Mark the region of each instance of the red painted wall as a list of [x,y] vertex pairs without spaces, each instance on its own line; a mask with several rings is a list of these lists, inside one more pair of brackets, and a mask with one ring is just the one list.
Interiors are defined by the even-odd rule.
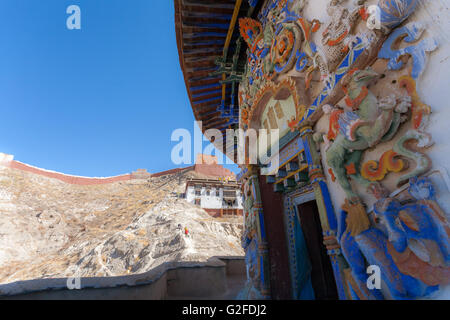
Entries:
[[223,213],[223,216],[233,216],[231,215],[238,216],[243,216],[243,210],[241,209],[223,209],[223,212],[222,209],[204,209],[209,215],[216,218],[221,216],[221,213]]
[[292,299],[292,293],[290,275],[289,262],[286,237],[283,216],[283,195],[273,192],[273,186],[266,183],[265,176],[259,176],[259,182],[263,207],[265,228],[269,251],[270,274],[272,299],[279,300],[283,300]]
[[[108,184],[121,181],[126,181],[140,178],[131,173],[113,177],[101,178],[95,178],[74,176],[56,172],[50,171],[35,167],[14,160],[3,164],[7,167],[43,176],[50,178],[57,179],[66,183],[78,185],[95,185]],[[149,174],[149,177],[160,177],[166,175],[173,174],[187,170],[193,170],[198,173],[210,176],[219,177],[226,177],[234,175],[231,171],[218,164],[197,164],[193,166],[182,168],[177,168],[153,174]]]
[[234,173],[220,165],[216,164],[210,164],[212,165],[206,164],[196,164],[195,167],[195,172],[206,175],[211,176],[221,177],[234,176]]
[[127,174],[114,177],[104,178],[97,178],[79,177],[75,176],[67,175],[60,173],[48,171],[27,165],[23,163],[12,160],[8,165],[8,167],[19,170],[24,171],[43,176],[50,178],[57,179],[64,182],[71,184],[80,185],[96,185],[107,184],[115,182],[123,181],[127,181],[132,179],[132,174]]

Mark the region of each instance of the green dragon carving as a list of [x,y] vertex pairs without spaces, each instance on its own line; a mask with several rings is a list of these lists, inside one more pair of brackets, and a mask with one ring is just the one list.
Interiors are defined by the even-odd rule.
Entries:
[[349,181],[349,175],[356,181],[367,188],[372,187],[374,183],[362,178],[360,171],[360,164],[364,151],[377,145],[378,143],[391,140],[397,132],[401,123],[408,119],[404,114],[411,108],[411,97],[406,95],[399,97],[392,95],[379,100],[371,91],[367,89],[370,83],[379,78],[379,74],[369,69],[363,70],[358,70],[348,74],[349,80],[347,87],[347,94],[346,103],[352,110],[335,110],[338,114],[333,125],[338,129],[334,141],[326,152],[327,162],[332,169],[338,182],[344,190],[349,200],[354,203],[359,202],[359,198],[353,189]]

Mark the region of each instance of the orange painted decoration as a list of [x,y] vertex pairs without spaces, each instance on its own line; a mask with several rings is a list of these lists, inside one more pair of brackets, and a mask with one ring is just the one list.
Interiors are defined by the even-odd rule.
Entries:
[[[351,99],[348,95],[345,99],[345,101],[348,107],[350,107],[354,110],[357,110],[362,102],[367,96],[369,92],[367,87],[363,86],[361,91],[357,98]],[[344,91],[348,90],[345,87]]]
[[243,123],[248,125],[249,123],[249,114],[247,109],[242,109],[241,114],[241,118]]
[[361,174],[364,178],[370,181],[380,181],[384,179],[389,172],[399,172],[403,170],[405,166],[404,160],[399,159],[394,159],[399,155],[392,150],[389,150],[382,155],[379,162],[371,160],[367,162],[362,165]]
[[330,141],[335,139],[337,136],[339,132],[340,127],[338,122],[340,115],[344,113],[344,111],[340,109],[337,109],[332,112],[330,117],[328,134],[327,137]]
[[328,172],[329,172],[330,175],[333,183],[334,182],[336,181],[336,178],[332,169],[333,168],[329,168]]
[[312,22],[312,27],[311,32],[315,33],[316,32],[320,29],[321,25],[321,22],[319,20],[315,19]]
[[399,78],[399,85],[406,90],[412,101],[412,125],[414,129],[418,129],[422,123],[424,115],[429,115],[431,112],[431,107],[423,103],[422,102],[417,92],[415,80],[409,76],[404,76]]
[[357,173],[356,168],[354,163],[352,163],[346,166],[345,167],[348,175],[353,175]]
[[329,40],[326,44],[330,46],[335,46],[341,43],[347,36],[349,32],[347,29],[341,36],[336,39]]
[[425,262],[416,256],[409,247],[403,252],[396,251],[392,243],[388,241],[387,246],[388,251],[400,271],[405,274],[413,277],[419,279],[429,286],[446,285],[450,283],[450,267],[440,266],[433,266],[430,264]]
[[368,21],[367,20],[369,17],[370,16],[366,8],[363,7],[359,9],[359,13],[361,17],[364,21]]
[[295,132],[297,124],[299,123],[299,120],[298,120],[294,117],[293,116],[291,120],[287,122],[288,124],[288,126],[291,130],[291,132]]
[[303,18],[299,18],[298,20],[303,30],[303,32],[305,36],[306,41],[309,41],[310,39],[310,24]]

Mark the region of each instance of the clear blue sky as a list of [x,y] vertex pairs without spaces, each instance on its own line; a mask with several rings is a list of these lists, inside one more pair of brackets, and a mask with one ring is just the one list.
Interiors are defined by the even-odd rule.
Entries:
[[[109,176],[129,172],[138,168],[146,168],[152,173],[175,167],[170,158],[172,147],[176,144],[170,141],[172,131],[177,128],[193,129],[193,116],[179,63],[175,33],[173,0],[0,0],[0,137],[0,152],[14,154],[17,160],[37,166],[70,174],[89,176]],[[68,5],[78,5],[81,9],[81,30],[68,30],[66,25]]]

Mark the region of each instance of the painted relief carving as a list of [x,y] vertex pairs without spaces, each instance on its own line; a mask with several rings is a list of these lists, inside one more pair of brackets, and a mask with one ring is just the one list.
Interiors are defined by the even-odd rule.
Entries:
[[414,11],[418,3],[418,0],[381,0],[378,2],[378,6],[380,9],[380,18],[381,24],[385,32],[398,26],[410,16]]
[[402,171],[405,167],[405,162],[397,157],[400,156],[391,149],[383,154],[378,162],[373,160],[367,162],[363,164],[361,171],[362,177],[370,181],[380,181],[384,179],[389,172],[398,172]]
[[260,265],[258,251],[258,241],[256,211],[254,208],[254,204],[252,192],[252,180],[245,182],[244,188],[245,190],[244,213],[244,231],[242,245],[245,251],[245,256],[247,272],[247,282],[245,288],[241,294],[243,299],[261,299],[260,289],[261,291],[260,278]]
[[[335,71],[338,65],[349,51],[349,45],[354,39],[353,32],[356,24],[360,17],[360,6],[351,11],[342,4],[348,0],[333,0],[328,3],[327,12],[330,17],[330,21],[322,34],[322,43],[324,52],[317,59],[321,60],[318,64],[323,79],[327,77],[330,73]],[[361,3],[365,1],[360,1]]]
[[[422,102],[417,94],[415,80],[410,76],[402,76],[398,80],[400,95],[377,99],[367,87],[368,83],[364,81],[376,76],[371,70],[357,71],[349,73],[350,79],[345,100],[345,111],[328,106],[323,109],[330,114],[329,133],[323,138],[329,145],[326,154],[332,179],[336,179],[347,195],[340,217],[340,229],[338,237],[343,254],[350,266],[346,273],[347,286],[355,299],[383,299],[387,295],[395,299],[408,299],[422,297],[438,290],[441,285],[447,285],[450,281],[449,244],[450,229],[445,215],[434,199],[435,190],[427,178],[416,178],[431,169],[431,161],[427,156],[416,149],[429,147],[433,144],[431,136],[424,131],[431,108]],[[409,181],[410,200],[405,203],[388,196],[388,190],[380,183],[390,172],[399,173],[410,168],[408,173],[401,175],[396,182],[399,186]],[[371,160],[360,166],[361,157],[366,149],[376,147],[378,143],[390,141],[396,136],[401,124],[410,119],[411,128],[394,142],[393,148],[381,155],[379,161]],[[370,221],[364,204],[353,191],[353,187],[349,182],[349,176],[379,200],[374,206],[374,212],[380,221],[379,225]],[[373,264],[380,266],[383,279],[388,291],[367,290],[365,268]]]
[[[426,155],[421,152],[417,150],[417,147],[422,148],[426,148],[432,146],[434,142],[432,140],[430,135],[426,133],[416,130],[410,130],[399,138],[396,142],[394,147],[394,151],[398,154],[402,156],[406,159],[413,161],[415,164],[415,168],[408,173],[402,176],[398,180],[397,185],[402,185],[410,179],[425,173],[431,168],[431,161]],[[416,142],[416,146],[415,148],[411,146],[410,142]]]
[[356,236],[350,233],[347,226],[348,220],[346,211],[341,211],[341,229],[339,237],[343,253],[351,268],[349,275],[351,279],[352,291],[356,293],[355,299],[381,299],[385,297],[377,290],[367,290],[365,282],[367,278],[365,274],[366,263],[380,265],[383,280],[391,297],[395,299],[407,299],[421,297],[438,290],[440,285],[447,285],[450,281],[450,264],[449,247],[450,226],[443,212],[435,201],[434,196],[435,192],[432,184],[428,178],[414,179],[410,181],[409,190],[410,200],[404,203],[378,192],[380,198],[374,207],[374,211],[380,223],[374,227],[370,227]]
[[377,202],[375,206],[375,212],[380,219],[381,225],[385,228],[388,238],[387,248],[389,253],[402,273],[409,275],[420,280],[430,287],[450,283],[450,226],[444,213],[435,200],[435,190],[429,178],[412,178],[408,192],[414,200],[404,205],[398,200],[388,197]]
[[328,134],[328,138],[336,137],[326,153],[327,161],[339,183],[346,193],[348,200],[355,203],[359,202],[359,197],[354,191],[350,183],[346,167],[351,166],[355,169],[350,171],[351,177],[367,188],[371,184],[360,174],[360,163],[364,151],[376,145],[382,141],[389,141],[396,133],[401,122],[405,120],[403,116],[409,109],[411,105],[411,96],[390,96],[379,99],[366,87],[380,76],[369,68],[365,70],[357,70],[349,73],[349,82],[347,86],[347,96],[345,100],[348,108],[342,112],[335,112],[330,126],[334,131]]
[[310,22],[300,16],[304,5],[304,1],[280,0],[275,0],[267,12],[267,18],[264,23],[248,18],[239,19],[240,31],[248,46],[248,61],[243,79],[240,85],[239,94],[241,113],[244,126],[247,126],[253,112],[253,108],[257,104],[258,98],[267,87],[275,87],[279,76],[295,69],[300,72],[305,71],[307,75],[305,87],[309,87],[311,79],[311,74],[315,69],[315,59],[317,55],[316,47],[310,40],[311,34],[318,31],[320,24],[317,20]]
[[379,0],[377,5],[365,6],[359,10],[362,18],[367,21],[367,27],[372,30],[376,29],[380,29],[384,34],[388,34],[393,29],[398,26],[408,18],[414,11],[418,3],[418,0]]
[[[255,94],[253,98],[253,106],[248,112],[248,109],[243,109],[247,111],[241,111],[243,124],[250,127],[250,124],[255,118],[263,113],[263,108],[269,99],[273,97],[277,97],[278,95],[285,96],[283,95],[292,96],[295,108],[295,116],[290,119],[286,120],[288,127],[293,130],[295,129],[294,125],[302,118],[306,110],[306,106],[301,103],[296,86],[295,82],[292,78],[288,77],[276,84],[274,82],[270,81]],[[275,104],[275,110],[273,113],[273,121],[267,120],[271,128],[277,128],[275,116],[277,119],[281,119],[285,118],[280,116],[285,114],[283,109],[277,111],[277,107]]]
[[[342,252],[345,269],[340,271],[349,295],[355,299],[408,299],[422,297],[438,290],[440,286],[450,284],[450,227],[445,214],[436,202],[434,186],[425,176],[433,165],[424,150],[433,145],[432,137],[425,131],[431,115],[431,108],[421,100],[417,91],[417,81],[426,68],[428,55],[439,47],[437,41],[431,37],[422,39],[426,26],[420,22],[405,23],[417,6],[419,0],[379,0],[377,9],[382,32],[372,30],[357,23],[369,19],[369,7],[362,1],[333,0],[328,2],[327,11],[330,17],[320,33],[321,23],[316,20],[309,21],[303,15],[304,1],[286,0],[270,0],[263,8],[259,21],[248,19],[241,21],[241,33],[248,45],[249,61],[240,89],[241,128],[258,126],[273,128],[277,120],[288,114],[284,104],[272,104],[266,118],[260,119],[269,99],[290,96],[294,98],[296,115],[286,122],[293,132],[309,126],[309,137],[317,142],[325,142],[324,160],[330,167],[324,170],[308,161],[309,183],[338,184],[346,194],[340,213],[333,216],[333,208],[329,209],[333,218],[339,220],[333,231]],[[367,290],[367,265],[380,266],[385,288],[381,290]],[[387,60],[387,72],[393,84],[381,79],[386,77],[365,66],[373,63],[376,57]],[[314,123],[322,114],[321,110],[330,117],[326,134],[314,132]],[[299,188],[299,180],[291,178],[278,192]],[[314,144],[305,138],[304,146],[307,156]],[[378,70],[384,68],[385,64],[378,61],[372,66]],[[315,169],[321,178],[313,180]],[[330,179],[325,182],[325,172]],[[315,73],[320,72],[320,81]]]
[[[412,57],[413,61],[411,76],[416,80],[424,70],[426,66],[427,58],[427,53],[436,50],[438,46],[438,44],[436,40],[432,38],[428,38],[418,42],[425,30],[426,25],[419,22],[413,22],[395,30],[392,33],[386,41],[379,53],[379,58],[389,59],[388,67],[392,70],[398,70],[404,67],[405,64],[401,57],[408,55]],[[401,49],[394,49],[394,46],[401,40],[412,45]]]

